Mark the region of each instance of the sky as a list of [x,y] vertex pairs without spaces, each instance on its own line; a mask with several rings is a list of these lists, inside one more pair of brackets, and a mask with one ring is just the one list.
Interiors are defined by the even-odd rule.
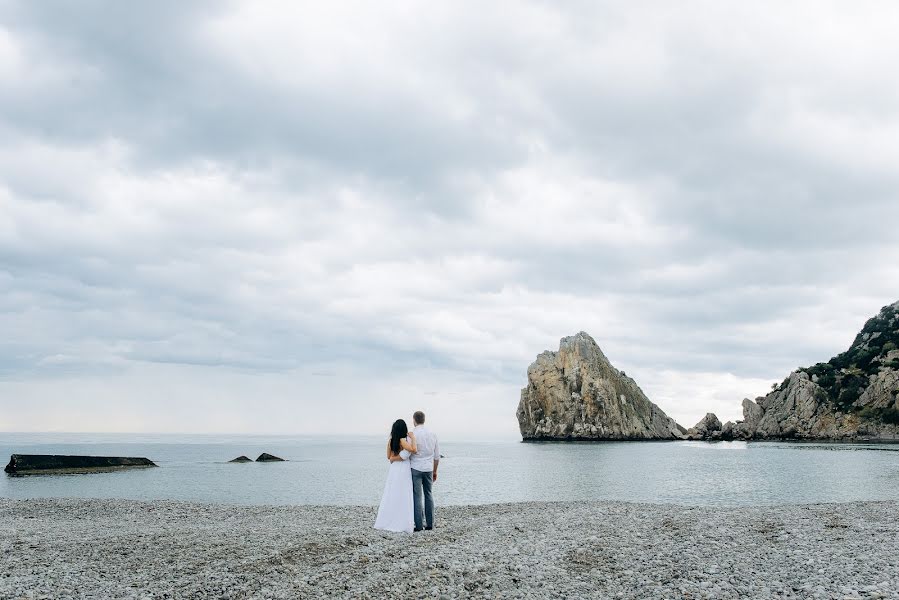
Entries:
[[386,434],[392,421],[421,408],[443,436],[514,439],[519,433],[515,413],[528,366],[538,354],[583,329],[666,412],[688,428],[710,410],[724,420],[740,418],[740,399],[762,395],[795,368],[827,359],[848,347],[865,321],[899,296],[899,11],[893,2],[451,2],[0,2],[0,431]]

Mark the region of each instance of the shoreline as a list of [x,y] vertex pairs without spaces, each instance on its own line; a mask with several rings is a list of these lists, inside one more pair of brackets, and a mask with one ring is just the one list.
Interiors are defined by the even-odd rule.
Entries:
[[666,442],[697,442],[713,444],[724,442],[763,443],[828,444],[863,445],[895,445],[899,448],[899,437],[894,438],[852,439],[822,438],[818,439],[810,438],[776,438],[744,439],[740,438],[728,439],[703,439],[669,438],[648,439],[644,438],[605,438],[601,439],[581,438],[534,438],[522,439],[519,443],[538,444],[596,444],[625,442],[630,443]]
[[0,553],[7,565],[0,580],[0,598],[36,597],[173,598],[378,598],[389,597],[460,598],[471,597],[510,598],[581,597],[610,598],[899,598],[899,501],[881,501],[723,508],[599,501],[583,502],[540,502],[438,507],[436,530],[413,534],[389,534],[372,529],[376,508],[363,506],[247,506],[164,501],[57,499],[13,500],[0,497]]

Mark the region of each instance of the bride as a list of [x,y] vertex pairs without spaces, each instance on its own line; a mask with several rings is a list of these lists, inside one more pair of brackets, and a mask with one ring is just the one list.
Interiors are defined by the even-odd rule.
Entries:
[[382,530],[398,532],[413,532],[414,527],[412,481],[409,457],[417,451],[414,433],[409,431],[404,420],[400,419],[394,422],[387,446],[387,457],[390,462],[385,486],[374,527]]

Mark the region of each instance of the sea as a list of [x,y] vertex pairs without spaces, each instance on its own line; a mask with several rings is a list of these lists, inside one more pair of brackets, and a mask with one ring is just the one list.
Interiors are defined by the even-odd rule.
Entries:
[[[473,505],[535,501],[581,501],[604,500],[722,507],[899,499],[899,445],[762,442],[645,442],[523,443],[519,441],[466,441],[449,438],[441,439],[442,458],[435,490],[438,505]],[[18,499],[41,498],[93,498],[149,500],[165,499],[194,502],[248,505],[378,505],[388,468],[383,438],[306,437],[298,436],[0,433],[0,458],[16,453],[134,456],[151,458],[160,467],[83,475],[0,476],[0,497]],[[287,462],[234,464],[227,461],[243,454],[254,459],[263,451],[284,458]]]

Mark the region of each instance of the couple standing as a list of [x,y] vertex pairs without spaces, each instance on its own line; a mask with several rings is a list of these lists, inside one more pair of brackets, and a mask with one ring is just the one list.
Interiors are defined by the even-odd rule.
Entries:
[[385,531],[406,532],[421,531],[424,523],[424,529],[431,530],[434,525],[434,508],[432,485],[436,480],[440,455],[437,437],[425,424],[424,412],[418,411],[413,414],[414,430],[409,432],[406,422],[401,419],[394,422],[387,446],[387,457],[390,462],[386,483],[374,527]]

